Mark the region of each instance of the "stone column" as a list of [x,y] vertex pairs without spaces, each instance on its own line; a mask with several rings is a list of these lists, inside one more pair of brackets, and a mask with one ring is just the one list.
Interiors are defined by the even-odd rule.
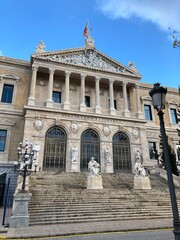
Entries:
[[70,109],[69,96],[69,86],[70,76],[71,72],[69,71],[65,71],[65,97],[64,108],[65,110],[69,110]]
[[127,83],[125,82],[123,82],[123,95],[124,109],[124,115],[125,117],[129,117],[130,115],[130,110],[129,112],[128,107],[127,92]]
[[110,104],[110,115],[116,115],[116,111],[114,107],[114,95],[113,86],[114,80],[113,79],[109,79],[109,90]]
[[46,107],[52,108],[53,106],[52,94],[53,92],[53,81],[55,69],[51,68],[49,68],[49,77],[48,92],[48,99],[46,101]]
[[143,119],[144,117],[144,116],[141,110],[140,102],[139,89],[139,85],[137,84],[135,84],[136,92],[136,98],[137,104],[136,102],[137,106],[137,116],[139,119]]
[[85,74],[81,74],[81,98],[80,111],[86,111],[85,98],[85,79],[86,75]]
[[38,66],[36,65],[32,65],[32,73],[31,84],[30,91],[30,95],[28,99],[28,105],[35,105],[35,98],[36,82],[37,76]]
[[99,87],[100,77],[96,77],[95,80],[95,89],[96,99],[96,103],[95,112],[97,113],[101,113],[100,100],[100,92]]

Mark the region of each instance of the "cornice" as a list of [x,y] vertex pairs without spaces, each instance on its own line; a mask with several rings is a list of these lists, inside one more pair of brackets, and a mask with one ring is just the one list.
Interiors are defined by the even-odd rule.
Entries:
[[7,63],[11,64],[16,65],[27,67],[31,67],[31,65],[29,61],[23,60],[12,58],[7,57],[3,56],[0,56],[0,65],[2,63],[6,63],[7,65]]

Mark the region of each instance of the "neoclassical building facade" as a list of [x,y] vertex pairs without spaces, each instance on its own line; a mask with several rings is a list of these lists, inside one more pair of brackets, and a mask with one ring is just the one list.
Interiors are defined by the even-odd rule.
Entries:
[[[141,153],[141,160],[146,167],[153,167],[157,162],[154,152],[159,150],[159,120],[156,112],[153,108],[151,99],[148,91],[154,86],[141,82],[141,76],[133,62],[126,66],[109,57],[95,48],[93,39],[86,39],[85,47],[50,52],[46,52],[42,42],[36,47],[36,53],[31,55],[30,62],[1,56],[0,63],[0,165],[13,163],[17,158],[17,145],[26,139],[30,142],[38,144],[40,148],[39,157],[39,170],[44,171],[59,171],[74,172],[87,171],[88,162],[92,156],[100,163],[101,172],[110,173],[125,171],[132,172],[137,151]],[[177,134],[177,110],[179,102],[178,89],[169,88],[166,98],[165,121],[166,129],[169,140],[178,157],[179,138]]]

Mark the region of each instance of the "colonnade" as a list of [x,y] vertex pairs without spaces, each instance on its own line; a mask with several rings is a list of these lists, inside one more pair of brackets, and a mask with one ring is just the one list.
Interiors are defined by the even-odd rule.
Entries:
[[[32,65],[32,76],[30,90],[30,95],[28,99],[28,105],[35,105],[36,100],[35,98],[36,86],[38,67],[37,65]],[[53,108],[53,102],[52,98],[53,88],[54,74],[56,69],[51,67],[49,69],[48,97],[47,95],[46,106],[46,107],[51,108]],[[65,110],[69,110],[70,108],[69,94],[70,88],[70,78],[71,72],[69,71],[65,71],[65,97],[63,105],[63,109]],[[100,98],[100,81],[101,77],[95,75],[95,113],[101,113]],[[80,77],[81,81],[80,88],[80,111],[84,112],[85,110],[86,112],[85,97],[85,83],[86,75],[81,73]],[[128,82],[124,81],[122,81],[123,94],[123,112],[125,117],[129,117],[130,116],[130,112],[128,108],[127,86]],[[113,85],[115,80],[111,78],[109,80],[108,78],[109,83],[109,87],[110,109],[110,115],[116,115],[116,110],[114,107],[114,89]],[[139,85],[135,83],[136,95],[137,117],[139,118],[143,118],[143,115],[141,109],[140,102],[139,89]]]

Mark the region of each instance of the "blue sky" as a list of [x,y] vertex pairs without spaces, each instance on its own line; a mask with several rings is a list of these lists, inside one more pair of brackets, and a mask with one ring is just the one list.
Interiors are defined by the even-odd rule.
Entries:
[[127,66],[129,61],[132,61],[137,67],[142,76],[142,81],[153,84],[158,81],[162,85],[177,88],[180,83],[180,49],[174,49],[172,46],[172,38],[171,33],[168,28],[170,27],[180,32],[180,0],[89,0],[0,0],[0,55],[26,60],[28,60],[41,39],[46,45],[46,51],[52,51],[71,48],[84,47],[84,39],[82,35],[87,19],[89,22],[89,28],[92,28],[91,36],[95,39],[95,45],[98,50]]

